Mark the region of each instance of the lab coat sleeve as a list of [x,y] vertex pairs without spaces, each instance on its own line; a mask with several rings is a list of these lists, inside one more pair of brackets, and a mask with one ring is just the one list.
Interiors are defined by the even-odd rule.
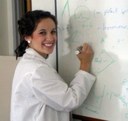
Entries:
[[59,111],[71,111],[81,105],[86,98],[95,80],[95,77],[92,75],[86,72],[80,71],[76,74],[74,79],[71,83],[69,87],[58,74],[56,71],[51,68],[47,67],[39,67],[34,73],[32,79],[32,87],[33,91],[36,96],[40,101],[41,102],[52,108]]

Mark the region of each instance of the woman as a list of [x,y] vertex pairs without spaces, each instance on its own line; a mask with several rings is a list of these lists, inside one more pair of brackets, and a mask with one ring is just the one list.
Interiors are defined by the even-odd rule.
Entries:
[[18,22],[19,26],[19,32],[22,40],[20,44],[16,50],[16,57],[24,56],[20,60],[16,68],[14,77],[13,81],[11,107],[11,121],[69,121],[69,112],[76,108],[82,104],[86,98],[94,82],[95,77],[89,73],[89,68],[90,70],[91,63],[93,56],[93,52],[91,48],[87,43],[83,44],[83,48],[78,56],[80,63],[80,69],[77,73],[74,78],[71,82],[69,87],[65,82],[51,66],[47,63],[46,59],[48,55],[52,53],[57,40],[56,34],[56,30],[57,22],[55,16],[46,11],[37,10],[26,13]]

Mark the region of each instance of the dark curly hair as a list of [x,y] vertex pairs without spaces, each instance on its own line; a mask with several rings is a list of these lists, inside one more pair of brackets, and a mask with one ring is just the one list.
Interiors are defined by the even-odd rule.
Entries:
[[20,39],[20,45],[15,49],[16,59],[19,57],[23,56],[23,53],[24,55],[26,49],[28,46],[28,44],[26,40],[25,41],[25,36],[29,36],[32,35],[32,34],[36,28],[38,24],[40,21],[41,20],[47,18],[51,18],[54,22],[57,27],[57,22],[56,17],[49,12],[48,11],[38,10],[32,10],[34,11],[30,11],[28,12],[18,20],[18,29],[20,36],[21,41]]

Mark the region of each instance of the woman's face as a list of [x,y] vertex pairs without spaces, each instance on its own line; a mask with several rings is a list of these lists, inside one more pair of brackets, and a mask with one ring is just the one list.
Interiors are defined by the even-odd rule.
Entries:
[[52,53],[57,40],[56,31],[56,26],[54,22],[51,18],[45,18],[47,19],[42,19],[38,24],[35,30],[32,34],[31,36],[26,37],[28,41],[29,40],[31,41],[29,45],[29,46],[35,50],[41,55],[45,57],[47,55]]

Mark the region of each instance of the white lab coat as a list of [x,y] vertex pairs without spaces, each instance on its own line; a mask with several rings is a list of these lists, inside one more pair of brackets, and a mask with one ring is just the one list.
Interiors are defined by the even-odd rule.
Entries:
[[68,121],[70,120],[69,116],[70,112],[71,111],[81,105],[86,98],[95,80],[94,76],[86,72],[82,71],[78,71],[78,72],[75,76],[75,77],[71,82],[69,86],[64,82],[64,81],[58,74],[46,61],[46,60],[35,51],[29,47],[17,66],[14,77],[13,82],[12,90],[11,109],[11,121]]

